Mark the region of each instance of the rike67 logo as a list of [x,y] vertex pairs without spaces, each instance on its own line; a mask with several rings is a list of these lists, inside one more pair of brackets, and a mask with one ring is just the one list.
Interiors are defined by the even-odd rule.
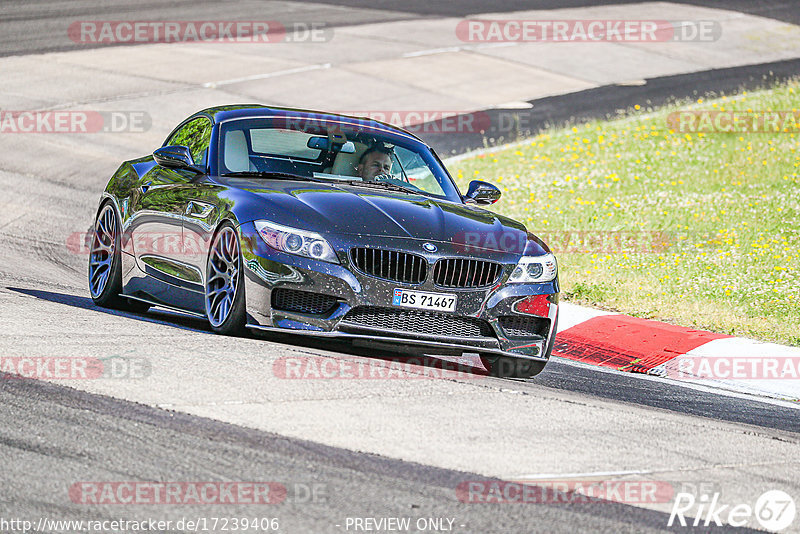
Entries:
[[711,494],[703,493],[698,496],[692,493],[681,492],[676,495],[667,526],[679,525],[685,527],[690,525],[695,527],[700,526],[704,527],[729,525],[735,527],[754,526],[751,521],[755,519],[760,526],[767,530],[777,532],[787,528],[793,523],[796,513],[796,505],[791,496],[780,490],[770,490],[762,494],[756,501],[754,507],[747,503],[731,504],[722,504],[719,492]]

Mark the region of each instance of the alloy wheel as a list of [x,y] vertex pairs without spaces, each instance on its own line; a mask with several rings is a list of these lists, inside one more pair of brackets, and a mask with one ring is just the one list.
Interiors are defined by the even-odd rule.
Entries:
[[218,233],[213,245],[209,256],[205,297],[205,303],[208,319],[213,327],[218,327],[226,321],[234,305],[238,283],[239,267],[239,248],[238,237],[234,229],[230,227],[225,227]]

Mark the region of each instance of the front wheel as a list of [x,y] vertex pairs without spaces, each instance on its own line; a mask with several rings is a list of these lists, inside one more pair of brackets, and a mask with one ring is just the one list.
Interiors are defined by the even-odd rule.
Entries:
[[232,224],[226,222],[221,226],[212,242],[207,265],[205,295],[205,305],[206,315],[213,331],[220,334],[229,335],[238,335],[244,331],[245,319],[245,305],[242,263],[238,235]]

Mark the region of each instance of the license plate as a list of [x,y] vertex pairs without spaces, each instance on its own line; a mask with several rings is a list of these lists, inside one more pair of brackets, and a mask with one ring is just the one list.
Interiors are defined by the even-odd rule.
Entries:
[[393,305],[397,306],[434,311],[439,311],[454,312],[456,305],[456,295],[451,294],[433,293],[395,288],[393,294]]

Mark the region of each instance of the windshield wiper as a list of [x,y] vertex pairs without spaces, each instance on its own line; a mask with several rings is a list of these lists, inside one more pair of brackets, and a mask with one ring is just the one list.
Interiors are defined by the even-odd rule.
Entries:
[[376,181],[348,180],[341,182],[349,185],[387,189],[412,194],[422,194],[425,192],[417,188],[411,188],[388,182]]
[[266,178],[287,179],[304,181],[323,182],[321,180],[311,177],[276,171],[239,171],[235,172],[230,172],[221,174],[222,177],[261,177]]

